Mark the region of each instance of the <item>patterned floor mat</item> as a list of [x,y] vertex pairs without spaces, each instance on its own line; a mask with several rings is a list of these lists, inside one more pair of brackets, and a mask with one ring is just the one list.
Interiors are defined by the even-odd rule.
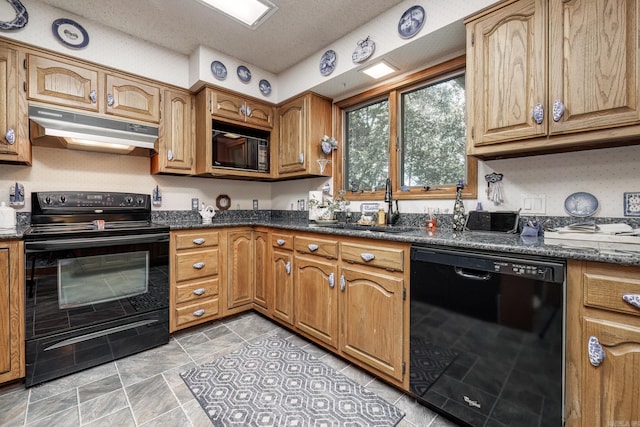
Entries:
[[256,343],[247,345],[217,360],[182,373],[182,377],[215,426],[327,426],[372,427],[395,426],[405,414],[378,396],[333,369],[288,341],[276,336],[271,336]]

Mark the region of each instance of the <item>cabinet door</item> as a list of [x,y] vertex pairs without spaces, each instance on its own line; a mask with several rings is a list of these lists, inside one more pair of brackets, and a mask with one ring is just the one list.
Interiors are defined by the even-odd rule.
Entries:
[[28,137],[26,106],[26,97],[20,85],[20,67],[19,54],[16,50],[6,47],[0,47],[0,161],[31,164],[31,144]]
[[300,98],[286,104],[280,108],[279,113],[278,163],[278,173],[288,173],[300,171],[305,171],[307,168],[307,156],[306,143],[307,139],[305,121],[306,114],[305,107],[305,98]]
[[254,284],[254,302],[266,311],[270,308],[270,289],[267,271],[269,248],[269,237],[267,232],[262,232],[256,231],[254,234],[254,263],[253,261],[255,271]]
[[271,128],[273,127],[274,108],[266,104],[262,104],[250,101],[246,101],[245,106],[245,119],[247,123],[260,126],[262,127]]
[[164,90],[163,113],[159,128],[159,137],[157,145],[157,152],[152,160],[152,173],[166,172],[187,175],[195,173],[195,163],[194,159],[195,145],[195,132],[192,96],[188,93],[171,90]]
[[545,80],[546,66],[546,2],[542,0],[525,0],[511,4],[469,24],[467,31],[468,42],[467,59],[467,70],[473,70],[473,74],[467,74],[467,108],[469,116],[468,133],[472,145],[483,145],[533,137],[546,134],[546,119],[539,125],[532,117],[532,111],[537,104],[541,105],[546,116],[550,114],[545,104],[547,91]]
[[[618,425],[632,426],[640,420],[640,354],[640,327],[622,324],[610,321],[585,317],[584,322],[583,336],[584,354],[582,377],[582,426],[595,426]],[[591,364],[588,357],[588,345],[590,337],[597,338],[605,354],[604,360],[596,367]]]
[[272,281],[271,285],[274,293],[273,306],[273,316],[278,319],[291,325],[294,323],[294,299],[293,266],[293,255],[291,251],[283,250],[273,249],[271,258],[272,276]]
[[336,262],[326,262],[321,260],[296,258],[294,282],[296,287],[295,294],[295,326],[302,332],[336,349],[338,345],[338,327],[337,286],[338,280]]
[[637,0],[551,0],[549,16],[550,32],[549,76],[551,89],[549,103],[559,100],[565,105],[566,111],[558,121],[549,121],[551,134],[632,124],[640,122],[640,107],[638,103],[638,90],[640,48],[638,38],[639,13]]
[[402,368],[403,356],[403,293],[404,283],[402,277],[370,273],[356,268],[342,267],[340,279],[340,309],[342,330],[341,347],[343,352],[380,371],[400,381],[403,376]]
[[223,117],[243,122],[245,121],[244,108],[244,104],[245,102],[243,98],[225,92],[209,91],[210,101],[210,113],[216,116]]
[[11,242],[0,242],[0,383],[25,376],[24,341],[25,337],[24,330],[24,306],[22,242],[15,241]]
[[98,97],[101,96],[99,89],[98,71],[96,70],[73,65],[34,55],[28,55],[28,73],[29,77],[28,92],[28,99],[96,112],[99,110]]
[[227,239],[228,243],[227,252],[227,308],[232,309],[246,304],[250,304],[253,300],[253,285],[254,275],[252,230],[243,230],[241,231],[229,231]]
[[150,85],[143,82],[120,76],[108,74],[106,76],[106,93],[102,101],[105,106],[105,113],[117,116],[157,123],[159,122],[160,114],[160,91],[159,87]]

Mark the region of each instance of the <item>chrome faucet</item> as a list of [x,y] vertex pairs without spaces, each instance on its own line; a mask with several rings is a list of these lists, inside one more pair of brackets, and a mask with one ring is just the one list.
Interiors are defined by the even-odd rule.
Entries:
[[388,204],[387,221],[387,225],[394,225],[398,220],[400,215],[399,212],[397,199],[396,202],[396,209],[394,213],[393,206],[392,187],[390,178],[387,178],[386,182],[385,191],[384,201]]

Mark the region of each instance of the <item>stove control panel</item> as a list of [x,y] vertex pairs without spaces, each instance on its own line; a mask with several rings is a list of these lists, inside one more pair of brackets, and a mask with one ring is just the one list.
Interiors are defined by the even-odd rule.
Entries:
[[146,210],[150,209],[150,196],[145,194],[127,193],[101,192],[38,192],[32,194],[32,200],[34,207],[37,205],[43,209],[52,208],[73,211],[74,209],[95,208],[121,208]]

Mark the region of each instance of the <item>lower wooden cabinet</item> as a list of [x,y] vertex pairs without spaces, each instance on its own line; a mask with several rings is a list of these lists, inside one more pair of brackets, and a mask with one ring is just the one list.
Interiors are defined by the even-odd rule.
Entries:
[[251,308],[254,298],[254,277],[255,277],[253,232],[251,228],[244,228],[240,229],[230,229],[226,231],[226,245],[225,260],[226,302],[224,314],[231,314]]
[[271,249],[270,266],[271,272],[269,284],[273,294],[271,312],[273,317],[290,326],[294,326],[294,284],[293,279],[294,275],[293,236],[288,234],[272,233],[271,238]]
[[256,230],[253,234],[253,245],[254,243],[253,262],[255,275],[254,276],[254,308],[260,312],[269,315],[269,308],[271,305],[271,297],[268,266],[270,265],[269,256],[269,235],[268,231],[260,231]]
[[580,426],[627,426],[640,425],[640,333],[640,267],[635,267],[576,261],[569,261],[567,310],[566,423],[567,427]]
[[22,241],[14,240],[10,241],[0,241],[0,383],[24,377],[25,373],[25,360],[24,347],[25,333],[24,310],[24,266],[23,245]]
[[171,255],[170,272],[170,328],[171,332],[215,319],[220,315],[220,266],[219,231],[205,230],[171,231],[170,250]]

